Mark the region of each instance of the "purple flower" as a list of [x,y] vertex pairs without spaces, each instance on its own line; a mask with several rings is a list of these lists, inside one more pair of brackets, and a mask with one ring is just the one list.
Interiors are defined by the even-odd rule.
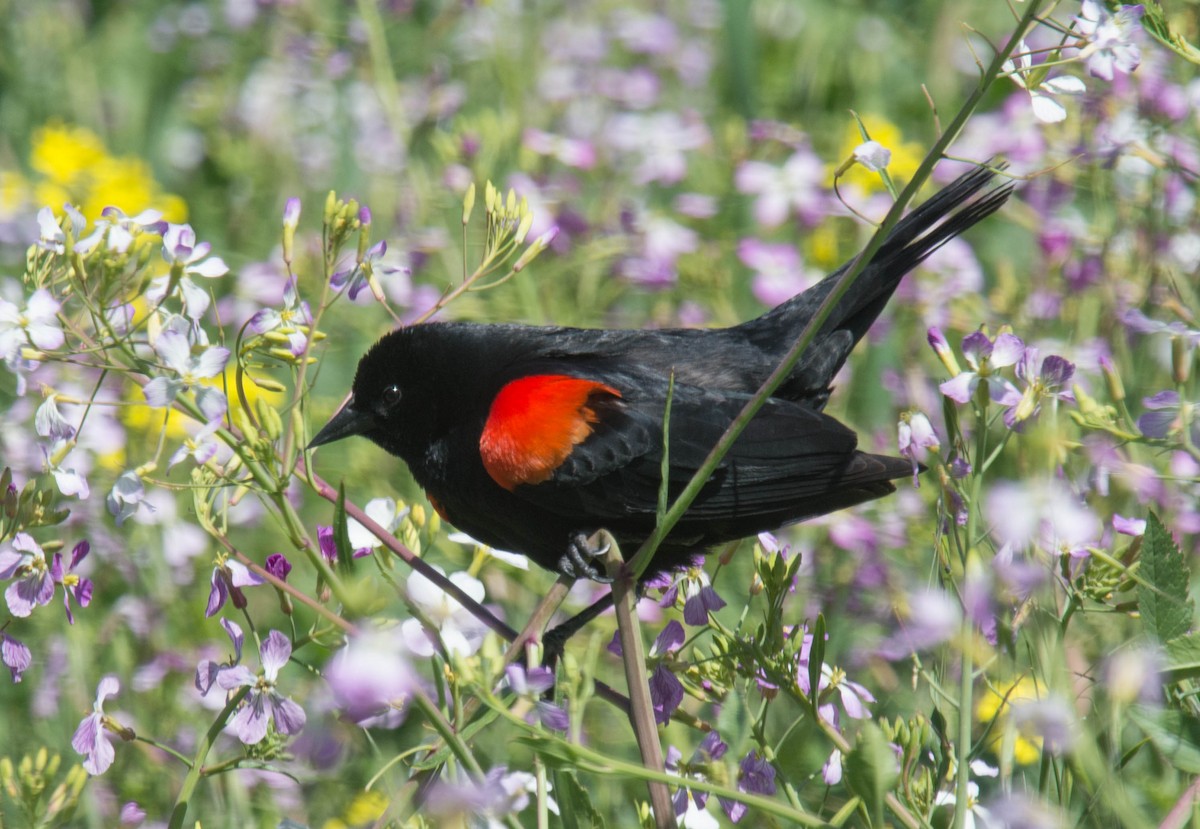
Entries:
[[239,609],[245,608],[247,603],[241,588],[260,585],[264,583],[263,579],[240,562],[232,559],[219,559],[212,571],[210,591],[205,614],[206,618],[213,616],[223,607],[227,599],[232,597],[234,606]]
[[[738,791],[762,795],[773,795],[776,791],[775,770],[765,758],[758,755],[756,751],[752,751],[739,763]],[[747,807],[740,802],[719,798],[723,809],[731,821],[738,822],[746,813]]]
[[898,426],[898,446],[900,455],[909,459],[912,465],[914,486],[919,488],[920,459],[931,451],[936,453],[940,448],[940,442],[934,429],[926,415],[920,412],[902,413]]
[[[649,679],[649,687],[656,721],[660,724],[667,724],[672,714],[682,702],[684,694],[684,687],[668,666],[673,656],[682,646],[685,640],[684,628],[676,621],[671,619],[656,638],[647,655],[647,661],[654,665],[654,670]],[[618,633],[615,633],[607,649],[611,653],[618,656],[623,654]]]
[[196,464],[201,466],[208,462],[217,452],[219,444],[215,437],[215,433],[222,424],[221,420],[217,418],[202,426],[191,436],[187,437],[170,458],[167,466],[168,470],[190,456]]
[[225,275],[229,269],[220,257],[209,257],[212,245],[207,242],[197,243],[195,233],[190,225],[170,224],[163,236],[162,256],[171,266],[171,272],[152,281],[146,292],[147,299],[156,304],[161,303],[168,293],[179,293],[183,302],[185,315],[195,321],[203,316],[211,302],[208,292],[194,283],[190,277],[216,278]]
[[1114,513],[1112,520],[1113,529],[1118,533],[1135,537],[1144,535],[1147,523],[1145,519],[1128,518]]
[[367,250],[360,262],[356,262],[353,267],[334,273],[330,281],[331,289],[338,291],[348,288],[347,293],[351,301],[355,300],[364,287],[370,287],[374,296],[382,301],[383,297],[382,289],[375,277],[376,269],[386,276],[396,273],[411,274],[411,268],[388,265],[382,263],[388,251],[387,241],[381,240]]
[[[480,782],[466,778],[453,782],[440,782],[432,788],[427,803],[429,814],[448,820],[437,825],[468,825],[467,821],[460,820],[467,815],[474,815],[482,819],[482,824],[497,829],[504,825],[503,819],[526,808],[530,803],[529,793],[537,790],[536,777],[526,772],[509,772],[504,765],[491,769]],[[459,817],[458,821],[450,823],[450,817]],[[551,802],[550,809],[557,812],[557,807]]]
[[301,213],[301,200],[297,197],[291,197],[286,200],[282,216],[282,223],[284,227],[294,230],[298,225]]
[[803,267],[799,253],[793,245],[785,243],[767,243],[754,238],[744,238],[739,243],[737,251],[739,259],[748,267],[755,271],[752,283],[752,290],[756,298],[765,305],[774,307],[819,281],[819,275]]
[[593,145],[587,141],[556,135],[531,128],[524,131],[522,140],[523,146],[540,155],[552,157],[568,166],[586,170],[592,168],[596,162],[596,151]]
[[287,337],[288,349],[293,356],[300,356],[305,351],[312,322],[311,308],[306,301],[299,301],[295,278],[290,278],[286,285],[283,298],[283,309],[279,311],[267,308],[261,309],[252,316],[248,323],[248,328],[258,334],[274,331]]
[[1110,12],[1097,0],[1083,0],[1080,14],[1075,17],[1075,31],[1086,41],[1081,47],[1080,56],[1085,60],[1089,73],[1095,77],[1112,82],[1115,72],[1126,74],[1132,73],[1140,63],[1140,50],[1134,39],[1141,29],[1140,20],[1144,13],[1143,5],[1124,5],[1114,14]]
[[699,237],[694,231],[663,216],[642,216],[635,217],[636,228],[641,234],[641,249],[636,254],[621,261],[617,268],[620,275],[630,281],[650,287],[663,287],[671,284],[677,279],[676,262],[682,254],[695,251],[699,244]]
[[741,164],[735,173],[735,184],[738,192],[756,195],[754,210],[756,220],[766,228],[781,226],[793,210],[809,227],[816,224],[827,214],[828,200],[823,185],[827,178],[824,164],[811,150],[797,150],[781,167],[759,161],[746,161]]
[[233,621],[222,618],[220,623],[232,642],[234,649],[234,655],[232,659],[224,663],[220,663],[207,659],[202,660],[198,663],[195,674],[194,685],[202,696],[206,696],[223,672],[228,671],[240,663],[242,655],[244,640],[243,630]]
[[[1181,435],[1184,427],[1183,410],[1179,393],[1173,390],[1166,390],[1149,397],[1143,398],[1142,403],[1149,411],[1139,417],[1137,423],[1139,429],[1147,438],[1164,439],[1174,434]],[[1200,418],[1191,420],[1191,438],[1193,443],[1200,443]]]
[[[381,631],[374,631],[351,638],[346,646],[333,657],[326,669],[325,675],[336,705],[349,720],[363,726],[385,714],[402,711],[411,694],[420,687],[418,676],[412,665],[407,651],[394,635]],[[401,720],[397,717],[385,722],[390,726],[398,725]]]
[[17,683],[22,682],[22,675],[30,666],[32,662],[32,655],[30,649],[21,642],[5,633],[0,633],[0,663],[10,670],[12,682]]
[[49,564],[41,547],[26,533],[16,533],[11,545],[12,549],[0,551],[0,579],[17,579],[5,590],[5,597],[10,611],[16,617],[29,617],[35,606],[48,604],[53,597],[55,584]]
[[[1036,348],[1027,348],[1017,364],[1016,375],[1027,384],[1025,389],[1004,414],[1004,423],[1010,428],[1019,430],[1024,423],[1035,420],[1040,411],[1043,400],[1062,400],[1074,404],[1075,398],[1068,385],[1075,371],[1075,365],[1061,357],[1053,355],[1046,357],[1042,362],[1040,370],[1035,374],[1033,368],[1038,355]],[[1004,402],[1013,397],[1009,395]]]
[[[716,731],[709,731],[694,751],[689,761],[682,762],[682,753],[674,746],[669,746],[666,757],[665,769],[681,777],[704,781],[712,779],[714,764],[724,756],[728,748]],[[704,810],[708,799],[708,793],[703,791],[694,791],[685,786],[681,786],[672,798],[676,817],[683,818],[686,813]],[[691,824],[686,817],[681,824],[685,826],[695,825],[696,817]]]
[[840,750],[835,748],[827,759],[821,770],[822,780],[829,786],[834,786],[841,782],[843,775],[843,756]]
[[1074,742],[1074,712],[1065,700],[1057,696],[1049,696],[1042,699],[1020,699],[1011,702],[1011,714],[1012,722],[1025,737],[1041,737],[1046,750],[1058,757],[1070,750]]
[[687,152],[705,146],[709,139],[708,132],[699,116],[690,116],[686,120],[674,112],[632,113],[619,113],[611,118],[605,128],[606,138],[612,147],[635,158],[633,180],[640,186],[655,181],[668,185],[678,183],[687,173]]
[[120,475],[106,499],[107,509],[114,516],[117,526],[121,526],[128,518],[134,516],[142,507],[151,512],[155,512],[155,507],[145,499],[145,490],[141,479],[135,470],[130,470]]
[[912,595],[907,602],[908,612],[902,619],[899,629],[889,637],[880,648],[880,654],[889,659],[900,659],[907,655],[932,648],[948,640],[958,630],[961,619],[961,610],[958,603],[954,601],[942,590],[926,589]]
[[[863,719],[872,717],[867,705],[876,701],[872,694],[862,685],[849,679],[843,669],[823,663],[820,672],[818,697],[831,689],[836,690],[846,714],[855,719]],[[809,674],[813,634],[807,633],[803,636],[797,667],[797,685],[805,695],[812,696],[812,691]],[[826,702],[819,705],[818,710],[821,717],[829,722],[836,724],[838,720],[837,710],[832,702]]]
[[[1022,357],[1025,351],[1024,343],[1013,334],[1002,333],[993,341],[981,332],[974,332],[963,339],[961,352],[972,370],[963,372],[938,386],[944,395],[961,404],[968,404],[981,381],[987,381],[990,396],[995,401],[1005,405],[1012,405],[1021,395],[1011,383],[995,375],[996,370],[1016,364]],[[931,344],[934,330],[930,329]]]
[[264,563],[264,569],[273,576],[285,582],[293,566],[283,553],[275,553],[268,556]]
[[276,692],[277,673],[289,660],[292,648],[288,637],[276,630],[271,630],[260,648],[261,673],[256,676],[244,666],[236,665],[216,676],[216,684],[229,692],[243,686],[250,689],[242,705],[229,723],[229,729],[246,745],[256,744],[266,736],[269,721],[273,720],[276,732],[285,735],[295,735],[303,729],[307,718],[304,711],[298,704]]
[[686,570],[676,577],[660,601],[661,607],[669,607],[674,605],[681,593],[684,599],[684,620],[688,625],[698,626],[708,624],[708,612],[714,612],[723,608],[726,604],[711,586],[707,573],[701,568],[693,567]]
[[60,552],[54,554],[50,572],[54,582],[63,586],[64,604],[69,624],[74,624],[74,619],[70,602],[72,596],[81,608],[89,606],[93,588],[91,580],[74,573],[75,568],[90,553],[90,543],[86,540],[82,540],[73,549],[69,564],[64,569]]
[[555,681],[554,674],[548,669],[540,666],[527,669],[520,665],[512,664],[506,668],[506,678],[508,686],[517,696],[525,699],[533,705],[533,709],[525,718],[530,722],[537,721],[554,730],[566,731],[569,725],[569,720],[566,710],[562,707],[541,698],[544,693],[554,687]]
[[105,717],[103,709],[104,699],[119,692],[119,682],[115,676],[106,676],[99,683],[92,712],[81,721],[72,738],[72,745],[77,752],[85,757],[83,764],[84,769],[92,775],[100,775],[110,767],[115,758],[115,751],[105,732]]
[[1015,549],[1024,549],[1036,542],[1044,551],[1056,556],[1065,554],[1077,558],[1089,556],[1088,547],[1096,545],[1102,533],[1101,521],[1088,506],[1061,483],[1049,481],[1020,484],[998,481],[989,490],[984,502],[984,514],[992,525],[993,533],[1000,544]]
[[143,388],[147,404],[152,407],[164,407],[170,405],[181,391],[194,390],[197,405],[201,410],[207,421],[217,420],[225,413],[227,406],[225,395],[218,388],[199,382],[221,375],[230,355],[229,349],[221,347],[209,347],[193,358],[191,351],[192,347],[186,335],[173,327],[161,331],[153,347],[166,369],[177,377],[159,376],[147,383]]
[[77,430],[61,413],[57,405],[57,395],[52,393],[46,399],[37,409],[35,413],[35,430],[39,436],[49,438],[51,442],[68,441],[76,435]]
[[121,827],[136,827],[141,825],[145,820],[148,814],[135,801],[129,801],[122,806],[119,814],[119,818]]

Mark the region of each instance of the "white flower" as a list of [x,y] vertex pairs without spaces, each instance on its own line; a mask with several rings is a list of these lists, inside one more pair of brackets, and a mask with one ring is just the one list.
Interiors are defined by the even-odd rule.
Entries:
[[[417,619],[407,619],[402,624],[401,633],[410,651],[420,656],[432,656],[435,650],[433,637],[439,636],[448,653],[466,656],[474,654],[482,644],[487,628],[455,599],[450,596],[421,573],[415,572],[407,578],[407,591],[410,599],[421,608],[436,631],[427,631]],[[482,583],[465,572],[455,572],[449,579],[476,602],[482,602],[485,592]]]
[[[403,518],[408,514],[409,508],[398,511],[395,499],[385,497],[370,500],[364,510],[368,516],[390,533],[394,532]],[[351,548],[355,550],[364,549],[372,549],[383,544],[370,530],[353,518],[347,518],[347,532]]]
[[175,373],[177,377],[160,376],[147,383],[143,390],[148,405],[152,407],[165,407],[172,403],[180,391],[194,389],[197,404],[208,421],[216,420],[224,414],[227,404],[225,395],[215,387],[198,382],[215,377],[223,371],[230,354],[228,349],[221,347],[209,347],[193,358],[191,351],[191,345],[185,335],[174,329],[166,329],[159,335],[154,345],[155,351],[168,369]]
[[56,349],[63,345],[65,337],[56,317],[61,305],[46,289],[40,288],[31,295],[24,310],[20,309],[13,303],[0,299],[0,356],[7,360],[18,358],[22,345],[30,341],[36,348],[47,351]]
[[1081,80],[1072,76],[1062,76],[1046,79],[1032,88],[1028,85],[1027,76],[1032,66],[1032,59],[1023,40],[1018,45],[1018,53],[1014,59],[1006,62],[1004,68],[1014,82],[1029,93],[1035,118],[1043,123],[1057,123],[1063,121],[1067,114],[1066,108],[1053,97],[1064,94],[1070,95],[1082,94],[1086,88]]
[[1115,14],[1111,13],[1095,0],[1083,0],[1080,14],[1075,19],[1076,30],[1088,42],[1081,48],[1080,56],[1085,59],[1090,74],[1107,81],[1113,81],[1114,71],[1126,74],[1133,72],[1140,63],[1140,49],[1133,39],[1141,29],[1140,20],[1145,11],[1142,5],[1124,5]]
[[887,167],[891,158],[891,151],[876,141],[871,140],[859,145],[853,152],[854,159],[865,168],[872,172],[879,172]]

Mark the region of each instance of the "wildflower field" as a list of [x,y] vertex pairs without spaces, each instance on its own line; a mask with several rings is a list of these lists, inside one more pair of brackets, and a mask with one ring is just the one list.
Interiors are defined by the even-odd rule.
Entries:
[[[1193,630],[1200,509],[1200,205],[1200,16],[1194,3],[1126,5],[1090,0],[822,3],[805,0],[490,0],[55,0],[0,4],[0,461],[0,827],[350,827],[525,826],[1200,827],[1200,633]],[[358,359],[386,331],[435,319],[619,328],[726,327],[760,315],[846,263],[942,186],[981,164],[1014,192],[1002,209],[931,255],[905,281],[838,376],[826,411],[856,431],[861,449],[911,459],[913,471],[889,497],[720,548],[619,603],[571,639],[553,671],[544,666],[540,631],[601,597],[608,587],[549,573],[515,552],[486,548],[441,518],[402,462],[362,439],[305,450],[348,393]]]

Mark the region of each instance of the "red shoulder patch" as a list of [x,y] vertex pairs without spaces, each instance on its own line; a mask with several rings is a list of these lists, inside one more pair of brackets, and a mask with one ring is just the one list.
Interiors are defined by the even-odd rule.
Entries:
[[504,386],[493,401],[480,441],[480,453],[486,471],[502,487],[510,491],[522,484],[535,484],[548,480],[576,446],[591,434],[598,417],[591,404],[597,396],[621,397],[620,391],[597,381],[561,375],[534,375],[513,381]]

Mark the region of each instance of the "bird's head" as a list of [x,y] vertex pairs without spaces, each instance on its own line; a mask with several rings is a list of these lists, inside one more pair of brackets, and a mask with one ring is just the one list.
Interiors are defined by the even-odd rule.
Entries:
[[421,372],[402,330],[385,336],[371,348],[359,363],[350,395],[347,400],[311,441],[308,448],[312,449],[354,435],[366,437],[390,453],[411,461],[429,440],[437,404],[432,395],[424,391],[430,369]]

